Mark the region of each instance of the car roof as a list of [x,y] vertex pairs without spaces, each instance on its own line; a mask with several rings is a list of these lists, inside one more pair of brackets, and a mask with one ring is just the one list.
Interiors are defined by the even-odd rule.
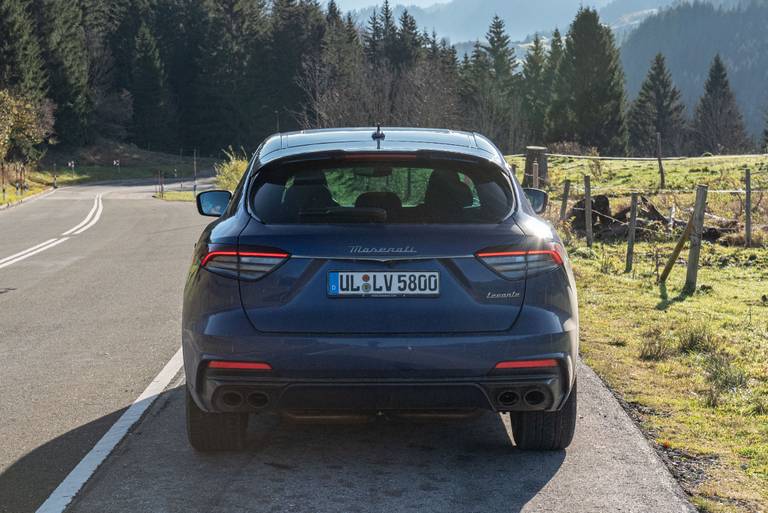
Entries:
[[[444,129],[391,127],[358,127],[348,128],[317,129],[275,134],[266,139],[259,150],[258,159],[261,165],[280,158],[318,152],[339,151],[359,152],[382,151],[413,152],[426,150],[454,153],[472,156],[495,162],[500,165],[504,164],[503,155],[488,139],[477,133]],[[376,139],[372,136],[379,130],[383,133],[383,139]]]

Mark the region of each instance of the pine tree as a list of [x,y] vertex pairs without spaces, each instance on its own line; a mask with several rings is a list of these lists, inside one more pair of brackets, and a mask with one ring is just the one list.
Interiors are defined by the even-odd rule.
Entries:
[[637,98],[630,109],[628,115],[629,144],[633,154],[643,156],[651,156],[656,154],[656,133],[661,134],[661,139],[664,143],[663,150],[666,155],[673,154],[680,154],[682,138],[685,123],[684,116],[684,106],[681,101],[681,95],[678,89],[674,86],[671,75],[667,68],[664,56],[659,53],[654,60]]
[[[297,80],[301,75],[305,63],[319,60],[326,25],[324,14],[318,3],[314,1],[303,0],[299,2],[295,0],[274,0],[272,5],[271,28],[269,46],[273,49],[270,53],[271,62],[269,78],[271,99],[278,112],[281,131],[296,129],[298,125],[292,112],[306,100],[305,93],[299,85]],[[263,68],[259,74],[264,75]],[[275,120],[272,115],[269,120]]]
[[374,8],[363,37],[365,54],[369,63],[376,69],[381,65],[384,58],[383,49],[383,29],[381,24],[380,17],[375,7]]
[[595,10],[581,7],[566,37],[565,49],[554,86],[554,97],[549,109],[550,141],[572,140],[584,146],[595,147],[603,154],[625,155],[627,139],[624,106],[624,76],[611,28],[602,25]]
[[550,45],[550,49],[547,58],[544,74],[544,81],[547,92],[551,95],[557,72],[559,66],[564,52],[562,37],[560,31],[556,28],[553,33]]
[[543,144],[544,137],[546,112],[549,101],[549,93],[546,86],[547,56],[542,40],[537,34],[534,39],[532,45],[527,54],[523,64],[523,88],[524,106],[529,135],[530,143]]
[[132,128],[132,134],[134,142],[142,147],[175,148],[173,134],[169,129],[169,121],[175,117],[170,103],[165,72],[155,37],[146,24],[141,24],[135,42],[135,54],[132,67],[131,88],[134,112]]
[[7,89],[12,90],[15,96],[24,98],[38,104],[42,102],[48,92],[48,79],[39,41],[35,29],[35,23],[30,11],[30,0],[1,0],[0,5],[0,89]]
[[743,119],[730,86],[725,66],[718,53],[713,60],[705,86],[705,92],[697,106],[693,123],[693,136],[695,140],[696,147],[699,152],[722,153],[736,153],[746,150],[750,145],[744,126]]
[[487,44],[476,43],[468,63],[462,66],[460,93],[464,109],[463,118],[467,129],[476,130],[490,137],[505,151],[511,150],[521,142],[523,137],[522,131],[521,100],[516,93],[518,76],[514,74],[517,65],[509,37],[506,33],[503,21],[496,15],[492,21],[486,36]]
[[487,44],[484,48],[490,58],[495,76],[502,80],[507,80],[511,77],[515,70],[517,65],[514,50],[511,45],[510,38],[506,32],[504,21],[496,14],[492,21],[486,36],[487,40]]
[[346,14],[345,21],[345,29],[349,43],[360,44],[360,34],[357,26],[350,12]]
[[381,27],[382,47],[382,51],[385,58],[390,65],[394,63],[397,57],[398,48],[398,32],[393,11],[390,6],[389,0],[384,0],[379,18]]
[[89,64],[86,35],[80,3],[72,0],[38,0],[35,4],[35,10],[39,15],[38,29],[44,52],[50,87],[50,96],[58,106],[56,117],[56,131],[63,142],[73,145],[83,144],[86,139],[88,120],[90,113],[89,88]]
[[395,68],[407,68],[413,65],[419,57],[421,48],[421,37],[418,31],[416,20],[409,14],[407,10],[404,10],[399,20],[400,25],[397,31],[396,42],[396,50],[394,54],[392,63]]
[[339,25],[342,23],[342,17],[341,12],[336,4],[335,0],[329,0],[326,10],[326,21],[330,26]]

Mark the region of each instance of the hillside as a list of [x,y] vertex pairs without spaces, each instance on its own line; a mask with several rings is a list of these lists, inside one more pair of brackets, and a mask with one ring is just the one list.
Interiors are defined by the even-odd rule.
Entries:
[[[483,37],[487,30],[489,22],[496,13],[505,20],[507,31],[514,40],[521,40],[535,32],[550,31],[556,27],[564,28],[568,26],[579,8],[580,4],[571,0],[540,0],[536,2],[525,0],[485,0],[481,2],[474,0],[453,0],[447,3],[434,5],[428,8],[408,7],[409,13],[413,15],[419,26],[430,30],[435,29],[440,36],[446,37],[453,42],[473,41]],[[359,22],[364,23],[371,15],[373,7],[359,10],[354,13]],[[398,17],[409,2],[390,1],[392,5],[397,5],[395,12]],[[600,7],[608,4],[610,0],[591,0],[583,3]],[[381,1],[371,1],[372,5],[381,4]],[[616,0],[622,2],[627,0]]]
[[[418,25],[430,31],[434,29],[439,35],[447,38],[454,43],[478,40],[485,34],[490,19],[496,14],[504,19],[511,37],[516,40],[522,40],[535,33],[550,33],[556,26],[564,31],[581,5],[597,8],[603,20],[614,29],[620,39],[637,27],[642,20],[664,8],[678,4],[682,0],[586,0],[580,3],[569,0],[541,0],[534,2],[523,0],[441,0],[428,7],[414,5],[412,0],[389,0],[398,18],[406,7],[417,21]],[[369,18],[375,6],[380,6],[384,0],[370,0],[367,7],[355,9],[353,15],[362,24]],[[713,5],[733,7],[752,0],[702,0]],[[364,5],[362,0],[354,5]]]
[[764,122],[764,112],[768,104],[768,38],[765,33],[768,22],[768,2],[762,0],[742,9],[722,9],[703,4],[683,5],[663,11],[659,15],[648,18],[627,38],[622,47],[622,59],[626,75],[629,97],[634,98],[655,54],[660,51],[666,56],[668,66],[690,112],[703,92],[703,86],[711,61],[716,53],[720,53],[728,69],[729,77],[749,130],[754,136],[761,132]]

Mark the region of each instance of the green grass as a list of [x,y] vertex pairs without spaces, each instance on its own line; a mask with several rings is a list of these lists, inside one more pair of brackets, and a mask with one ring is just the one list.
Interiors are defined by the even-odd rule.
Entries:
[[[760,227],[768,226],[768,194],[760,190],[768,190],[768,155],[760,156],[705,157],[665,161],[665,167],[667,184],[664,191],[658,192],[659,181],[658,168],[655,161],[638,161],[620,160],[600,161],[599,165],[590,160],[561,157],[550,157],[549,162],[550,183],[542,186],[550,192],[550,218],[560,209],[564,179],[571,180],[570,206],[583,197],[583,175],[591,175],[591,186],[593,195],[603,194],[609,197],[612,214],[630,205],[630,192],[639,192],[648,199],[666,216],[674,206],[677,219],[687,219],[687,211],[692,208],[695,200],[694,190],[697,184],[707,185],[710,189],[707,200],[707,212],[735,222],[742,226],[745,221],[744,206],[745,194],[719,191],[744,190],[744,171],[748,168],[752,171],[753,205],[753,240],[764,245],[768,242],[768,230],[761,232]],[[509,157],[508,161],[516,166],[518,179],[523,181],[524,157]],[[740,239],[736,236],[733,242],[738,243]]]
[[569,247],[576,275],[580,301],[582,353],[586,361],[621,396],[640,413],[642,427],[663,448],[688,454],[690,461],[700,462],[707,478],[700,482],[682,482],[700,508],[707,511],[747,512],[768,510],[768,303],[768,250],[732,248],[704,243],[698,289],[693,295],[682,295],[685,265],[677,265],[664,288],[656,285],[656,255],[668,255],[673,244],[641,242],[637,245],[634,273],[623,274],[625,243],[597,245],[592,252],[580,245]]
[[[105,181],[145,179],[156,179],[160,173],[168,179],[179,178],[192,178],[194,171],[194,162],[191,157],[143,150],[132,145],[107,141],[101,141],[100,143],[73,151],[64,152],[54,148],[40,165],[38,171],[29,171],[27,175],[28,191],[18,197],[15,194],[15,188],[7,184],[5,203],[10,203],[52,187],[54,182],[54,166],[56,169],[56,182],[58,186],[63,186]],[[216,161],[210,158],[197,158],[198,176],[210,175]],[[74,170],[67,168],[65,163],[73,159],[77,164]],[[112,165],[114,160],[119,160],[122,166],[116,167]],[[8,171],[7,178],[13,177],[15,173]],[[5,202],[0,192],[0,206]]]
[[154,197],[167,201],[178,202],[195,202],[195,196],[192,191],[170,191],[166,190],[162,197],[156,194]]
[[[568,179],[579,188],[583,182],[583,174],[592,176],[591,186],[598,191],[603,187],[615,192],[652,191],[659,188],[659,175],[657,163],[653,161],[638,161],[622,160],[598,161],[565,157],[552,157],[548,160],[551,186],[560,191],[564,180]],[[664,161],[667,189],[680,190],[691,190],[698,184],[704,184],[714,188],[743,188],[744,169],[751,169],[754,189],[768,187],[768,155],[760,156],[706,157],[690,158]],[[522,179],[525,159],[521,157],[510,157],[507,161],[517,166],[518,178]]]

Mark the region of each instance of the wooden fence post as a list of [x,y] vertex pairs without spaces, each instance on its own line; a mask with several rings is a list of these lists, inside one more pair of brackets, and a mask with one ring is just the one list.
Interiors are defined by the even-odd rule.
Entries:
[[706,204],[708,188],[706,185],[698,185],[696,191],[696,201],[692,218],[691,244],[690,245],[686,280],[683,292],[691,295],[696,289],[702,239],[703,226]]
[[585,174],[584,177],[584,184],[585,194],[584,199],[585,221],[586,234],[588,247],[592,247],[593,243],[592,209],[591,189],[590,182],[590,176]]
[[658,132],[656,132],[656,151],[657,155],[658,165],[660,176],[660,189],[665,189],[665,172],[662,159],[662,149],[661,134]]
[[663,270],[663,271],[659,277],[659,283],[665,283],[674,265],[686,242],[690,237],[691,232],[693,225],[693,215],[689,221],[683,233],[678,241]]
[[567,208],[569,196],[570,188],[570,180],[566,179],[564,182],[564,187],[559,219],[561,222],[565,219],[567,212]]
[[633,255],[635,239],[635,235],[637,222],[638,193],[634,192],[631,195],[630,219],[629,223],[627,239],[627,250],[625,272],[628,273],[632,271],[633,263]]
[[751,195],[751,169],[745,169],[745,189],[746,193],[745,208],[745,247],[751,247],[752,241],[752,219],[751,210],[752,206]]
[[523,187],[531,187],[533,182],[533,167],[534,163],[538,163],[539,169],[539,180],[545,183],[548,183],[548,174],[547,149],[546,147],[534,146],[526,147],[526,159],[524,171],[523,182]]

